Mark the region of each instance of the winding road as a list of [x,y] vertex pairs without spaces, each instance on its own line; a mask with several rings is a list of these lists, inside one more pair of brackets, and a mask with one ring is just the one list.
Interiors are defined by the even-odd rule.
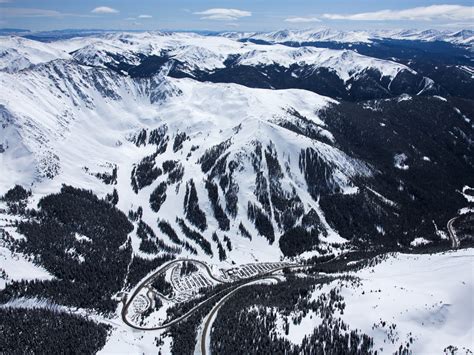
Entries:
[[208,265],[198,260],[188,259],[177,259],[179,260],[174,260],[166,264],[154,273],[141,281],[132,294],[128,299],[124,299],[123,303],[124,303],[121,314],[122,320],[123,322],[132,328],[139,330],[158,330],[165,329],[172,325],[177,323],[187,318],[196,310],[200,307],[206,302],[220,294],[220,292],[216,294],[194,307],[189,311],[183,315],[171,321],[160,326],[152,327],[146,327],[138,326],[130,322],[127,318],[128,310],[133,300],[141,290],[144,287],[151,281],[158,276],[164,273],[175,264],[180,263],[187,261],[193,262],[203,266],[206,270],[210,277],[217,282],[222,283],[222,281],[213,276],[210,269]]
[[245,284],[237,287],[221,299],[212,309],[208,315],[203,327],[202,334],[200,339],[201,345],[200,344],[201,354],[204,355],[207,353],[206,344],[206,338],[211,334],[207,334],[210,332],[210,328],[213,322],[214,315],[218,312],[222,305],[235,293],[240,289],[249,286],[249,285],[261,283],[262,281],[269,280],[275,280],[277,283],[281,280],[274,276],[266,276],[265,278],[259,279]]
[[154,273],[142,280],[129,298],[123,300],[124,304],[121,313],[121,317],[123,322],[132,328],[139,330],[149,331],[154,330],[160,330],[165,329],[177,323],[186,319],[196,311],[210,301],[226,292],[230,293],[225,298],[234,292],[239,288],[244,287],[257,281],[270,278],[276,278],[269,275],[288,267],[292,268],[303,267],[303,265],[291,265],[279,267],[263,273],[256,278],[258,279],[252,278],[247,283],[236,285],[229,284],[231,285],[229,287],[216,293],[195,306],[181,316],[173,320],[159,326],[151,327],[138,326],[130,322],[127,317],[128,310],[133,300],[143,288],[151,281],[158,276],[164,273],[175,264],[187,261],[198,264],[204,267],[210,278],[219,283],[223,283],[223,281],[215,277],[212,273],[208,265],[198,260],[190,259],[177,259],[179,260],[174,260],[166,264]]
[[[132,302],[139,292],[151,282],[156,277],[164,273],[176,264],[188,261],[200,265],[204,268],[211,279],[221,284],[225,282],[213,275],[209,266],[205,263],[201,261],[192,259],[179,259],[167,263],[154,273],[142,280],[128,299],[124,297],[123,302],[123,306],[121,314],[123,322],[132,328],[143,331],[162,330],[186,319],[199,309],[215,298],[224,295],[212,308],[203,324],[203,328],[200,340],[200,350],[202,354],[206,354],[206,340],[210,335],[210,331],[214,317],[226,301],[242,288],[268,280],[281,281],[273,274],[286,268],[293,269],[309,267],[314,265],[287,265],[273,269],[261,274],[245,283],[236,285],[229,284],[229,287],[222,290],[214,294],[192,308],[187,312],[181,316],[159,326],[151,327],[138,326],[130,322],[127,318],[128,310]],[[447,223],[447,227],[452,246],[455,249],[459,248],[460,242],[456,235],[453,225],[458,217],[453,217]],[[332,259],[321,263],[325,263],[334,260]],[[336,256],[336,259],[343,255],[343,254]]]

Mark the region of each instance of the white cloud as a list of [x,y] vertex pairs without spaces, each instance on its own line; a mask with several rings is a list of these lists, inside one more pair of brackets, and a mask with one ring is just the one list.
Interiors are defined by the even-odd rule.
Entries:
[[94,8],[91,12],[93,13],[100,14],[115,14],[119,12],[118,10],[109,7],[103,6],[102,6]]
[[151,15],[147,15],[143,14],[144,15],[139,15],[138,18],[141,19],[149,19],[153,17]]
[[214,8],[203,11],[199,12],[194,12],[194,14],[199,15],[205,15],[200,19],[206,20],[210,20],[231,21],[238,20],[239,18],[251,16],[253,14],[249,11],[234,9]]
[[324,14],[322,17],[326,19],[335,20],[371,21],[404,20],[416,20],[420,21],[443,20],[474,20],[474,6],[448,5],[432,5],[430,6],[413,8],[402,10],[384,10],[372,12],[349,14]]
[[57,17],[65,15],[60,12],[53,10],[40,9],[32,8],[1,8],[1,13],[6,17]]
[[321,20],[319,18],[315,17],[289,17],[291,18],[287,18],[283,21],[293,23],[308,23],[317,22],[321,22]]

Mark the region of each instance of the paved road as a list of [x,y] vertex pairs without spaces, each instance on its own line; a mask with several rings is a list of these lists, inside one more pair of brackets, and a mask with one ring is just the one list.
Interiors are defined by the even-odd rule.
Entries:
[[[206,299],[191,309],[183,315],[173,320],[159,326],[149,327],[138,326],[130,322],[127,318],[128,309],[130,306],[133,300],[141,290],[144,287],[152,280],[158,276],[164,273],[175,264],[187,261],[196,263],[202,265],[206,270],[210,278],[220,283],[224,282],[215,277],[211,272],[211,270],[208,265],[201,261],[192,259],[178,259],[167,263],[154,273],[146,278],[137,286],[135,290],[129,298],[123,300],[124,305],[121,313],[122,321],[133,329],[148,331],[165,329],[177,323],[186,319],[209,301],[223,294],[228,293],[225,297],[226,300],[238,288],[244,287],[250,284],[260,280],[275,278],[273,274],[284,269],[294,269],[310,267],[315,265],[301,265],[299,264],[287,265],[276,268],[263,273],[243,284],[237,285],[231,285],[227,288],[220,291]],[[339,256],[318,264],[324,264],[339,258],[344,254],[340,254]]]
[[[237,288],[248,284],[255,281],[255,279],[250,280],[246,283],[242,285],[231,285],[227,288],[218,292],[197,305],[183,315],[167,323],[165,323],[159,326],[149,327],[138,326],[130,322],[127,318],[128,310],[133,300],[141,290],[144,287],[152,280],[158,276],[164,273],[175,264],[187,261],[202,265],[206,270],[210,278],[220,283],[224,283],[213,275],[212,275],[211,270],[207,264],[198,260],[188,259],[178,259],[167,263],[154,273],[142,281],[128,299],[124,300],[124,304],[121,313],[122,321],[129,326],[138,330],[158,330],[165,329],[179,322],[188,318],[193,313],[211,300],[227,292],[231,292]],[[289,266],[276,268],[260,275],[259,276],[259,280],[266,277],[271,274],[281,270]],[[292,267],[302,267],[299,265],[293,265]]]
[[206,355],[207,351],[206,346],[206,338],[210,329],[211,324],[212,326],[213,318],[214,316],[224,303],[235,293],[240,289],[245,287],[256,283],[260,283],[265,280],[274,280],[278,282],[281,280],[274,276],[267,276],[261,279],[253,281],[235,288],[235,289],[230,292],[225,296],[212,308],[204,325],[201,337],[201,345],[200,347],[202,355]]
[[191,259],[178,259],[167,263],[154,273],[145,279],[137,286],[135,290],[132,294],[128,299],[124,300],[124,303],[121,314],[122,320],[124,323],[133,328],[139,330],[157,330],[164,329],[178,322],[187,318],[193,312],[202,305],[202,303],[198,305],[182,316],[172,321],[157,327],[145,327],[137,326],[130,322],[127,318],[128,310],[133,300],[141,290],[144,287],[151,281],[158,276],[166,272],[170,268],[176,264],[186,261],[190,261],[204,266],[210,277],[217,282],[222,283],[222,280],[217,279],[213,276],[209,267],[204,263],[200,261]]
[[459,248],[460,244],[459,240],[456,235],[453,226],[452,226],[455,221],[458,217],[453,217],[455,218],[450,219],[447,224],[447,227],[452,244],[452,248],[456,249]]

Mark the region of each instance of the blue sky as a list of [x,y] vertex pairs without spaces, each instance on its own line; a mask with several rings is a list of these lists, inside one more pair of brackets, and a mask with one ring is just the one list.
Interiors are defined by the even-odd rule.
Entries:
[[397,28],[432,28],[445,29],[473,28],[474,14],[473,0],[466,1],[386,0],[333,0],[329,1],[313,0],[220,0],[167,0],[74,0],[0,0],[0,28],[22,28],[34,30],[71,29],[102,29],[147,30],[167,29],[172,30],[219,30],[260,31],[290,28],[304,28],[325,27],[345,29]]

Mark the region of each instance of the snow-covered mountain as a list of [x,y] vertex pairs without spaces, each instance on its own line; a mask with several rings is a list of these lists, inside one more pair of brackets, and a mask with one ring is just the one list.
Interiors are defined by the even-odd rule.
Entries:
[[336,70],[338,75],[346,80],[350,76],[368,69],[378,70],[382,76],[394,77],[400,70],[409,70],[409,68],[394,62],[379,60],[348,51],[331,50],[311,47],[297,48],[270,45],[262,46],[249,43],[239,43],[226,38],[203,36],[194,34],[146,33],[142,34],[111,34],[95,39],[82,39],[53,43],[54,47],[64,51],[72,52],[73,58],[83,64],[96,66],[101,65],[105,67],[113,63],[135,65],[142,61],[143,56],[152,56],[165,57],[180,63],[189,75],[194,71],[211,71],[226,67],[226,62],[232,59],[233,65],[248,66],[262,66],[272,64],[276,64],[286,67],[293,65],[306,65],[316,68],[328,68]]
[[273,43],[296,42],[294,43],[313,42],[330,42],[353,43],[370,43],[374,40],[387,39],[413,40],[420,41],[440,41],[463,45],[472,45],[474,42],[474,31],[470,30],[453,31],[445,30],[352,30],[348,31],[325,28],[319,29],[295,30],[282,30],[271,32],[224,32],[221,35],[227,38],[242,40],[248,40],[248,39]]
[[[52,192],[64,183],[91,189],[103,194],[115,187],[119,193],[119,206],[125,211],[142,206],[145,219],[158,232],[154,219],[158,217],[174,224],[177,217],[186,218],[185,194],[191,186],[195,186],[199,203],[197,209],[204,211],[207,223],[202,233],[208,240],[219,227],[227,233],[238,234],[241,222],[252,234],[258,233],[248,212],[250,207],[270,222],[268,231],[261,230],[278,255],[278,234],[300,223],[302,217],[316,213],[313,218],[325,219],[317,203],[308,194],[306,177],[314,158],[327,169],[324,189],[350,193],[357,190],[352,178],[371,175],[371,168],[334,147],[334,139],[316,113],[333,101],[309,92],[294,90],[279,91],[251,89],[233,84],[213,84],[196,82],[189,79],[172,79],[159,75],[149,78],[133,79],[106,69],[85,67],[61,59],[14,74],[1,73],[0,82],[6,90],[2,99],[4,138],[2,186],[7,187],[19,182],[27,186],[32,183]],[[150,195],[164,183],[170,185],[161,192],[164,202],[153,209],[150,204]],[[96,174],[112,174],[113,167],[117,168],[117,182],[110,186],[103,184]],[[312,133],[312,139],[286,129],[287,124]],[[219,186],[218,202],[209,200],[209,186]],[[165,164],[174,163],[175,181],[171,182]],[[224,228],[214,216],[216,209],[224,211]],[[268,242],[257,238],[252,242],[240,241],[242,245],[249,244],[240,253],[253,245]],[[269,197],[292,200],[290,205],[278,205]],[[25,161],[25,169],[19,169],[19,161]],[[327,224],[324,231],[334,234]],[[260,257],[269,256],[269,248]],[[217,99],[222,105],[216,106]]]
[[[403,64],[392,61],[365,56],[350,50],[335,50],[311,47],[296,48],[280,45],[261,45],[250,43],[242,43],[223,37],[202,36],[188,33],[162,33],[118,34],[114,33],[94,38],[81,38],[65,41],[60,41],[49,44],[60,50],[70,52],[75,60],[85,65],[106,67],[133,76],[149,76],[165,68],[172,77],[190,77],[201,81],[224,82],[232,82],[252,87],[284,89],[289,88],[307,89],[323,95],[347,99],[385,97],[396,95],[401,93],[398,89],[400,82],[404,82],[404,92],[415,94],[439,91],[432,81]],[[372,81],[370,89],[363,82]]]
[[[43,194],[56,191],[62,183],[91,189],[102,196],[117,189],[120,209],[126,212],[142,207],[144,220],[159,234],[156,218],[168,221],[179,232],[181,220],[187,220],[209,241],[216,230],[239,236],[245,230],[260,237],[251,241],[242,239],[231,254],[246,258],[280,258],[280,238],[289,238],[296,228],[311,226],[319,236],[314,242],[282,253],[287,255],[329,246],[354,237],[355,231],[341,231],[343,219],[331,208],[349,197],[365,208],[375,204],[381,213],[374,222],[365,220],[362,234],[369,238],[369,229],[383,235],[407,231],[412,221],[391,231],[393,207],[414,193],[410,191],[397,196],[395,186],[375,188],[385,163],[373,160],[336,123],[348,104],[313,93],[322,90],[337,98],[345,91],[364,97],[395,96],[399,93],[429,94],[437,85],[403,64],[369,57],[347,50],[241,43],[227,38],[178,33],[115,33],[48,43],[35,43],[32,49],[12,54],[33,63],[23,68],[10,66],[0,74],[2,126],[2,188],[4,192],[18,182]],[[420,150],[431,149],[431,143],[399,140],[395,121],[389,142],[398,142],[388,159],[390,163],[399,156],[414,160]],[[350,108],[359,115],[380,111],[382,116],[390,115],[391,105],[402,100],[411,108],[413,99],[405,94],[401,99],[366,103]],[[294,89],[272,90],[279,80],[282,88],[305,82],[319,84],[324,81],[323,86],[302,86],[315,92]],[[5,36],[2,45],[28,48],[28,41]],[[469,142],[464,120],[458,124],[463,147]],[[428,105],[438,108],[442,100],[422,99]],[[284,75],[294,78],[290,84],[281,85]],[[51,60],[46,56],[37,57],[38,52],[57,56]],[[267,78],[263,89],[258,89],[261,78]],[[263,254],[257,255],[262,249],[254,245],[268,245]],[[141,253],[137,239],[134,245],[137,253]],[[207,253],[209,258],[218,254],[215,250]],[[341,91],[333,91],[340,81]],[[12,61],[8,57],[4,69]]]

